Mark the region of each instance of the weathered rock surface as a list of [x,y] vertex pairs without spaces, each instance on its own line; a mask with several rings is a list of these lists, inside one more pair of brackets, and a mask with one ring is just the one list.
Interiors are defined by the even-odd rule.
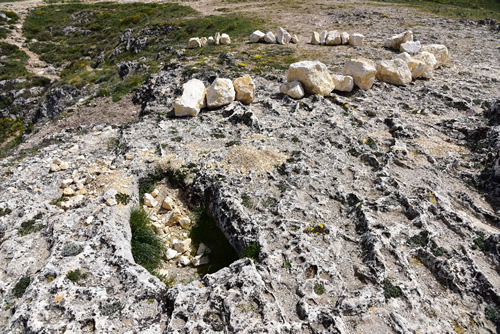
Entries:
[[401,43],[400,47],[400,51],[403,52],[413,55],[417,54],[420,50],[421,49],[421,45],[420,41],[408,41],[404,43]]
[[352,77],[355,85],[364,90],[370,89],[374,83],[377,71],[375,67],[375,63],[370,60],[362,58],[358,58],[356,59],[349,60],[345,63],[343,72],[344,74]]
[[207,108],[216,108],[227,105],[231,103],[235,100],[235,92],[233,84],[230,79],[217,78],[207,89],[206,96]]
[[328,70],[323,63],[316,61],[302,61],[290,65],[287,76],[287,81],[290,82],[297,81],[301,82],[306,93],[311,94],[319,94],[324,96],[330,93],[334,88],[334,83]]
[[197,79],[193,79],[186,82],[183,86],[183,91],[182,96],[176,99],[174,108],[176,116],[197,116],[201,109],[206,106],[205,98],[206,100],[206,90],[205,86],[202,81]]
[[401,59],[396,59],[392,60],[386,60],[378,62],[376,66],[377,73],[376,74],[376,78],[381,81],[398,85],[405,85],[409,84],[412,80],[412,73],[409,68],[407,62]]
[[255,95],[255,85],[251,77],[248,74],[244,76],[234,80],[234,88],[236,93],[235,100],[247,105],[251,104],[253,102]]

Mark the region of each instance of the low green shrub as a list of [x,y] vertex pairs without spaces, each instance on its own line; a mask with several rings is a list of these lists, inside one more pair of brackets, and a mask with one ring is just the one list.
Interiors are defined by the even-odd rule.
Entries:
[[160,266],[163,249],[163,245],[161,239],[156,234],[150,224],[150,219],[148,213],[141,207],[137,208],[132,208],[130,215],[130,225],[132,234],[131,243],[131,248],[133,257],[136,263],[142,266],[150,272],[152,273]]
[[26,290],[30,284],[31,280],[30,276],[28,275],[24,276],[16,283],[16,284],[13,290],[13,293],[15,297],[20,298],[23,296]]

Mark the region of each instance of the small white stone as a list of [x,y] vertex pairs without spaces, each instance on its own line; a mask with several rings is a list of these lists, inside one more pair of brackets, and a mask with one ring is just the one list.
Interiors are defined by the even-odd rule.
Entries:
[[263,41],[264,41],[265,34],[259,30],[255,30],[250,36],[250,42],[253,43],[257,43]]
[[191,239],[189,238],[181,242],[176,242],[178,243],[173,244],[173,249],[180,253],[183,253],[189,250],[190,249]]
[[323,30],[320,34],[320,44],[324,44],[326,43],[327,35],[328,37],[328,32],[327,30]]
[[290,43],[294,44],[298,44],[299,43],[299,39],[297,35],[295,34],[293,34],[291,38]]
[[341,32],[340,34],[341,40],[341,44],[345,45],[349,43],[349,34],[346,32]]
[[75,192],[72,188],[68,187],[63,190],[63,194],[66,196],[72,196],[76,193]]
[[291,40],[291,36],[286,30],[281,27],[279,27],[277,32],[276,39],[277,43],[280,44],[289,44],[290,40]]
[[192,225],[191,223],[191,219],[187,218],[188,217],[184,217],[179,220],[179,224],[180,224],[182,228],[186,229],[190,229]]
[[207,45],[207,39],[206,37],[202,37],[201,39],[200,37],[200,42],[202,47]]
[[364,35],[357,33],[355,33],[349,36],[349,45],[357,47],[359,47],[363,46]]
[[320,37],[319,33],[315,31],[315,32],[312,33],[311,40],[310,44],[315,45],[319,45],[320,43]]
[[60,207],[65,210],[66,210],[72,207],[73,205],[73,201],[71,200],[66,200],[68,201],[63,201],[60,203]]
[[437,62],[435,68],[437,68],[443,65],[448,64],[450,60],[450,56],[448,50],[446,46],[441,44],[433,44],[429,45],[424,45],[422,46],[420,51],[423,52],[429,52],[429,53],[434,55]]
[[61,187],[64,188],[65,188],[72,184],[74,180],[72,179],[64,179],[61,184]]
[[221,44],[220,43],[221,36],[220,32],[217,32],[214,37],[215,43],[217,45]]
[[165,255],[165,256],[167,260],[171,260],[178,256],[180,254],[177,251],[171,248],[170,248],[166,250]]
[[404,60],[400,59],[396,59],[392,60],[387,60],[379,61],[376,67],[377,71],[376,78],[380,81],[389,83],[397,85],[405,85],[409,84],[412,80],[412,74],[407,64]]
[[326,45],[337,45],[341,44],[341,38],[340,33],[336,30],[329,32],[326,39]]
[[201,48],[202,46],[201,42],[199,38],[195,37],[196,38],[191,38],[189,39],[187,47],[192,49],[193,48]]
[[271,44],[275,44],[276,42],[276,38],[274,34],[270,31],[265,35],[264,40],[265,42]]
[[78,203],[84,200],[84,195],[80,194],[76,196],[75,196],[73,200],[75,202],[73,203]]
[[352,91],[354,84],[353,78],[351,76],[347,76],[335,74],[332,74],[332,78],[334,82],[335,86],[335,90],[339,91],[348,92]]
[[183,85],[183,91],[182,96],[178,97],[175,101],[174,110],[176,116],[197,116],[201,109],[206,106],[205,100],[206,96],[206,89],[203,82],[197,79],[191,79]]
[[293,98],[294,99],[300,99],[304,97],[305,93],[302,84],[298,81],[293,81],[291,82],[282,84],[280,87],[280,92],[289,96]]
[[68,162],[61,162],[61,164],[59,166],[61,170],[66,170],[70,168],[70,163]]
[[196,267],[210,263],[209,262],[209,257],[207,256],[202,256],[200,255],[195,257],[191,260],[191,264],[195,267]]
[[412,31],[405,31],[405,32],[392,36],[385,41],[384,43],[384,47],[393,49],[398,50],[400,49],[401,44],[409,41],[413,41],[413,35]]
[[220,44],[225,45],[230,44],[231,42],[231,40],[228,34],[224,33],[223,33],[220,38]]
[[144,205],[148,206],[149,207],[155,207],[158,203],[151,194],[147,193],[145,193],[144,196]]
[[215,108],[227,105],[231,103],[235,100],[235,95],[236,95],[233,83],[230,79],[217,78],[207,89],[207,108]]
[[207,43],[209,45],[215,45],[215,41],[214,37],[210,36],[209,38],[208,36]]
[[328,95],[334,88],[334,84],[326,65],[318,61],[301,61],[290,65],[287,76],[287,81],[291,82],[296,80],[301,82],[305,92],[309,94],[318,94],[324,96]]
[[151,194],[151,197],[152,195],[155,199],[157,197],[160,192],[160,190],[156,188],[155,188]]
[[178,259],[178,263],[182,265],[183,266],[188,266],[191,262],[187,256],[182,256]]
[[199,255],[208,254],[210,253],[210,249],[203,243],[200,243],[198,247],[197,253],[195,254]]
[[106,200],[106,204],[109,206],[116,206],[117,204],[117,203],[116,199],[112,198]]
[[56,172],[60,170],[60,169],[59,165],[55,164],[51,164],[50,169],[51,172]]
[[346,62],[344,67],[343,74],[346,75],[352,76],[354,80],[354,84],[363,90],[367,90],[371,88],[374,82],[376,75],[377,71],[375,67],[375,63],[370,60],[362,58],[355,58],[357,59],[352,59]]
[[167,196],[162,203],[162,208],[163,208],[167,210],[172,210],[174,206],[174,204],[173,200],[169,197]]
[[402,52],[406,52],[413,55],[413,54],[417,54],[420,51],[421,47],[420,41],[407,41],[409,42],[402,43],[400,46],[400,51]]

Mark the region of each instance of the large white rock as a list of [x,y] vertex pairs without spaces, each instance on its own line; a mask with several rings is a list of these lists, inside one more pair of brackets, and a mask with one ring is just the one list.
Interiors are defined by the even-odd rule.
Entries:
[[327,30],[323,30],[320,34],[320,44],[324,44],[326,43],[327,35],[328,37],[328,32]]
[[231,42],[229,35],[225,33],[223,33],[220,38],[220,44],[225,45],[230,44]]
[[200,111],[205,105],[206,89],[203,82],[197,79],[191,79],[183,85],[183,95],[176,99],[174,106],[175,114],[177,116],[197,116]]
[[384,47],[393,49],[398,50],[400,49],[401,44],[409,41],[413,41],[413,35],[412,31],[406,31],[404,32],[393,36],[387,39],[384,43]]
[[291,37],[290,43],[294,44],[298,44],[299,42],[299,37],[295,34],[294,33]]
[[209,45],[215,45],[215,41],[214,37],[210,36],[209,38],[208,36],[207,43]]
[[278,45],[279,44],[289,44],[290,41],[292,37],[286,30],[279,26],[276,37]]
[[253,43],[257,43],[263,41],[264,41],[265,34],[259,30],[255,30],[250,36],[250,42]]
[[253,102],[255,94],[255,85],[251,77],[247,73],[245,76],[235,79],[233,84],[236,94],[235,99],[247,105],[251,104]]
[[405,85],[409,84],[412,80],[412,74],[407,64],[404,60],[400,59],[395,59],[393,60],[383,60],[378,62],[376,67],[377,71],[376,78],[381,81],[397,85]]
[[357,58],[346,61],[343,72],[344,75],[352,76],[354,80],[354,84],[360,88],[360,89],[367,90],[371,88],[375,79],[376,73],[377,73],[374,62],[370,60],[362,58]]
[[167,196],[162,203],[162,208],[170,211],[171,210],[174,208],[174,201],[168,196]]
[[227,105],[233,102],[235,98],[235,92],[233,84],[231,80],[227,79],[217,78],[207,89],[207,108],[215,108]]
[[207,45],[207,43],[208,41],[206,37],[202,37],[201,39],[200,37],[200,42],[202,47]]
[[274,34],[270,31],[265,35],[264,40],[265,42],[271,44],[275,44],[276,42],[276,38]]
[[420,41],[407,41],[409,42],[402,43],[400,46],[400,51],[402,52],[406,52],[413,55],[413,54],[417,54],[420,50],[421,49],[421,45]]
[[345,45],[349,43],[349,34],[346,32],[341,32],[340,34],[341,40],[341,44]]
[[448,50],[446,46],[441,44],[432,44],[430,45],[426,45],[422,46],[420,51],[424,52],[428,52],[434,55],[436,59],[437,63],[435,67],[436,68],[449,63],[450,59],[450,56]]
[[354,85],[354,81],[352,77],[350,76],[346,76],[337,74],[333,74],[332,77],[333,80],[335,85],[335,90],[339,91],[348,92],[352,91]]
[[413,57],[406,53],[402,53],[394,57],[398,59],[404,60],[407,64],[412,74],[412,79],[423,78],[429,79],[432,78],[433,74],[434,67],[437,62],[435,59],[434,55],[427,52],[422,52],[417,55]]
[[178,262],[179,264],[183,266],[187,266],[191,263],[190,259],[186,256],[182,255],[184,256],[179,257]]
[[329,45],[337,45],[341,44],[341,37],[339,31],[335,30],[329,32],[326,39],[326,44]]
[[364,35],[358,33],[354,33],[349,36],[349,45],[359,47],[363,46]]
[[300,62],[294,63],[289,66],[287,81],[291,82],[296,80],[301,82],[306,93],[311,94],[319,94],[324,96],[330,93],[335,87],[331,76],[326,66],[322,63],[318,61],[302,61]]
[[302,84],[298,81],[294,81],[286,83],[285,83],[280,86],[280,92],[289,96],[295,99],[301,99],[305,94]]
[[177,242],[172,245],[173,246],[172,248],[178,252],[181,253],[183,253],[189,250],[190,248],[191,243],[191,239],[188,238],[181,242]]
[[202,47],[202,44],[199,38],[195,37],[196,38],[190,38],[188,42],[188,48],[198,48]]
[[309,42],[313,45],[319,45],[320,43],[320,36],[318,32],[313,32],[311,38],[311,42]]
[[214,36],[215,44],[218,45],[220,44],[221,35],[220,32],[216,32],[216,34]]

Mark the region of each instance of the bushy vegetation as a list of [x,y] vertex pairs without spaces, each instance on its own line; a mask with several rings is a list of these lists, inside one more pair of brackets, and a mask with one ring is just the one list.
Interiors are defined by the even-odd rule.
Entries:
[[150,223],[150,219],[147,212],[141,207],[139,208],[132,208],[130,215],[130,225],[132,234],[131,243],[131,248],[133,257],[136,263],[142,266],[152,274],[161,264],[161,258],[163,251],[163,245],[161,240],[155,233]]
[[20,279],[19,280],[14,287],[13,291],[13,295],[18,298],[21,298],[24,294],[29,285],[30,285],[31,279],[29,275],[25,275],[27,276],[24,276]]
[[18,235],[23,236],[39,231],[44,227],[42,226],[44,225],[36,223],[42,218],[42,214],[38,214],[32,219],[25,221],[21,224],[21,226],[18,231]]
[[401,288],[397,286],[393,285],[391,281],[387,279],[386,278],[383,282],[384,295],[386,299],[395,298],[401,297],[403,294]]
[[19,78],[26,78],[29,74],[25,67],[28,56],[26,53],[21,50],[15,45],[4,42],[0,42],[0,53],[2,56],[0,59],[0,80]]
[[247,257],[251,259],[255,262],[256,262],[259,260],[259,256],[261,249],[261,245],[258,243],[252,243],[243,249],[243,257]]
[[80,271],[82,270],[79,269],[75,269],[77,270],[69,271],[66,275],[66,277],[71,281],[76,283],[77,282],[81,279],[85,279],[87,276],[87,274]]
[[378,0],[378,1],[394,3],[401,3],[412,6],[437,15],[446,17],[476,20],[490,18],[500,20],[500,2],[496,0],[418,0]]

